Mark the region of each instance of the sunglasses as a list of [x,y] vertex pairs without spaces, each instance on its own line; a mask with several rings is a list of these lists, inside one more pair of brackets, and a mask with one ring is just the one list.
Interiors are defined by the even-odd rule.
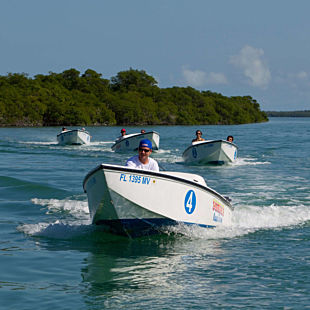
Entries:
[[203,134],[200,132],[195,133],[198,135],[199,135]]
[[139,148],[139,152],[143,152],[148,153],[151,151],[149,149],[145,149]]

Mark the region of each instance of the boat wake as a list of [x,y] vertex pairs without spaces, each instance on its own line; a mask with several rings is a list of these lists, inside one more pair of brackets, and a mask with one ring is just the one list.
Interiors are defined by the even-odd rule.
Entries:
[[68,199],[61,200],[55,199],[43,199],[33,198],[31,200],[33,204],[47,208],[46,215],[56,214],[61,219],[58,219],[52,223],[42,222],[35,224],[26,224],[18,226],[17,230],[31,236],[65,240],[77,238],[81,236],[92,232],[94,228],[91,224],[89,214],[87,201],[84,201]]
[[84,224],[80,223],[66,223],[57,220],[53,223],[49,223],[27,224],[18,226],[17,230],[34,237],[44,237],[49,239],[70,240],[92,233],[95,229],[89,222]]
[[156,152],[156,154],[166,154],[170,155],[172,152],[172,150],[171,149],[167,150],[169,149],[160,149],[153,152]]
[[30,201],[36,205],[40,205],[48,208],[48,213],[57,212],[65,212],[69,213],[76,218],[81,219],[85,219],[85,217],[89,217],[89,213],[87,201],[74,200],[66,199],[62,200],[54,199],[42,199],[34,198]]
[[271,164],[271,162],[265,161],[259,161],[255,158],[237,158],[235,162],[231,163],[229,163],[229,165],[234,166],[248,166],[263,165],[267,165]]
[[99,141],[95,142],[91,142],[87,145],[83,145],[83,150],[88,151],[101,151],[110,153],[114,153],[111,148],[111,146],[113,143],[113,141],[106,141],[108,142],[102,141]]
[[89,144],[75,145],[61,145],[56,141],[43,141],[45,142],[39,141],[21,141],[17,143],[24,144],[31,146],[44,146],[51,147],[51,149],[65,149],[70,150],[74,149],[85,150],[99,150],[101,151],[106,149],[112,152],[111,150],[111,146],[113,143],[113,141],[100,141],[90,142]]
[[[307,225],[310,221],[310,206],[302,205],[289,205],[277,206],[273,204],[265,207],[242,205],[236,206],[233,214],[231,226],[225,226],[208,229],[200,227],[196,225],[188,225],[180,224],[176,226],[169,226],[162,232],[167,235],[175,234],[193,239],[205,239],[209,240],[220,239],[230,239],[261,231],[288,229],[293,227]],[[22,232],[33,237],[41,237],[50,239],[69,240],[84,237],[87,235],[91,238],[98,227],[91,225],[89,214],[87,201],[68,199],[61,200],[55,199],[43,199],[33,198],[31,203],[47,208],[46,215],[56,215],[60,218],[51,223],[45,222],[34,224],[25,224],[17,227],[18,231]]]
[[107,145],[107,144],[111,145],[115,142],[113,141],[97,141],[95,142],[89,142],[91,143],[88,145],[93,146]]
[[157,158],[154,156],[155,159],[161,162],[166,163],[170,163],[183,164],[182,159],[180,156],[174,155],[169,155],[165,156],[162,156]]
[[166,232],[167,234],[174,233],[184,235],[191,238],[208,239],[229,239],[242,236],[264,230],[280,230],[307,224],[310,220],[310,207],[302,205],[294,206],[279,206],[272,205],[263,207],[253,206],[242,206],[235,208],[232,218],[232,226],[226,226],[218,227],[211,229],[205,229],[195,225],[190,226],[186,225],[180,225],[168,228]]
[[45,142],[39,141],[19,141],[21,142],[17,142],[21,144],[33,145],[46,146],[51,146],[56,145],[59,143],[56,141],[43,141]]

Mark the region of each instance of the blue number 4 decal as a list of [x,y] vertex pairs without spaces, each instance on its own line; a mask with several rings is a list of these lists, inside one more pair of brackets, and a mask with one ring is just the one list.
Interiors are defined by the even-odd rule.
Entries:
[[185,210],[188,214],[192,214],[194,212],[196,205],[196,196],[194,191],[193,190],[189,190],[186,195],[185,197],[184,204]]

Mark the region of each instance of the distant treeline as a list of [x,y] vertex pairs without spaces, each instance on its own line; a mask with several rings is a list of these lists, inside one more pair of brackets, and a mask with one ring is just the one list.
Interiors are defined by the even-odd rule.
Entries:
[[302,111],[266,111],[267,116],[272,117],[310,117],[310,110],[306,110]]
[[189,87],[159,88],[155,79],[144,71],[132,69],[120,72],[109,80],[102,78],[101,74],[89,69],[83,74],[73,68],[58,74],[51,72],[47,75],[40,74],[31,79],[27,74],[10,73],[6,76],[0,76],[0,126],[54,126],[69,125],[73,126],[90,125],[183,125],[206,124],[238,124],[268,121],[266,113],[261,111],[258,102],[249,96],[226,97],[220,94],[209,91],[199,91]]

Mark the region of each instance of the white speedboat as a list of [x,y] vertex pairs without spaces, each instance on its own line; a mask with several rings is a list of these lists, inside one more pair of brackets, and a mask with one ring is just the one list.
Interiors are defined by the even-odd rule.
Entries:
[[57,140],[60,145],[67,145],[65,144],[76,145],[89,144],[90,142],[90,133],[85,130],[76,129],[72,130],[66,130],[57,135]]
[[238,147],[233,143],[223,140],[207,140],[205,141],[193,142],[183,153],[182,157],[185,163],[202,164],[223,164],[236,161],[237,155],[237,151]]
[[118,152],[133,151],[138,149],[140,141],[143,139],[149,139],[152,143],[153,150],[158,150],[159,148],[159,143],[160,137],[158,133],[154,131],[149,131],[151,132],[129,134],[116,140],[112,148],[113,151]]
[[132,237],[156,233],[163,231],[169,226],[180,224],[195,225],[210,228],[220,225],[230,225],[233,208],[228,197],[226,198],[207,186],[206,182],[201,176],[187,173],[162,171],[158,172],[137,169],[115,165],[101,164],[86,175],[83,184],[84,191],[87,193],[89,210],[93,224],[102,225],[111,232]]

